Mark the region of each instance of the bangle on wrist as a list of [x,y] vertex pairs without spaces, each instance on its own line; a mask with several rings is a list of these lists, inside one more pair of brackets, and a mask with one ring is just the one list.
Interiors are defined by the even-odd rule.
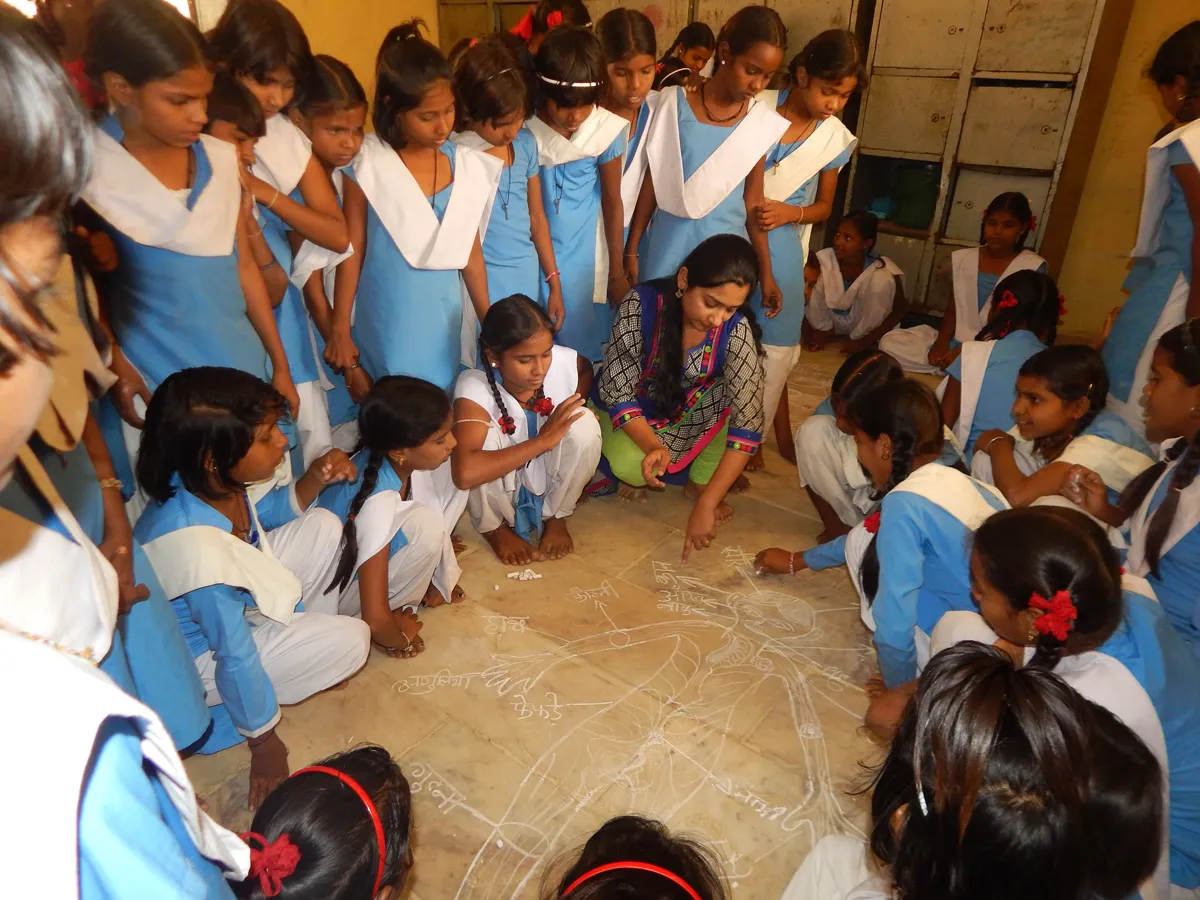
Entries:
[[545,276],[544,282],[548,284],[552,279],[560,275],[560,270],[557,269]]
[[796,224],[803,224],[804,220],[805,207],[799,207],[799,217]]
[[277,188],[273,188],[274,192],[274,195],[270,203],[266,205],[266,210],[272,210],[274,205],[278,200],[280,196],[281,192]]
[[267,264],[258,266],[260,272],[265,272],[269,270],[274,267],[278,266],[278,261],[274,258]]
[[795,575],[795,559],[796,553],[792,550],[789,554],[789,560],[788,571],[789,575]]
[[123,488],[123,483],[118,477],[107,477],[99,479],[99,486],[103,489],[115,489],[119,491]]
[[983,448],[983,452],[988,453],[992,445],[997,441],[1012,437],[1009,434],[1005,434],[994,436]]

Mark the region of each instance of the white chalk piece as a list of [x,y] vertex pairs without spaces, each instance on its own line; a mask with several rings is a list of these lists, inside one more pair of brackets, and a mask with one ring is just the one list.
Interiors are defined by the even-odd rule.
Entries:
[[502,840],[496,840],[496,845],[498,849],[502,849],[504,846],[504,844]]
[[497,584],[495,585],[494,586],[494,591],[498,591],[499,589],[499,585]]

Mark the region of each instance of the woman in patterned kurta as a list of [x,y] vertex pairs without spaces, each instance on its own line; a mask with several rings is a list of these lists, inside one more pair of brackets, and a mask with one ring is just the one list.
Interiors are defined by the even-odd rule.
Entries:
[[733,516],[723,497],[737,483],[746,464],[759,445],[763,426],[760,328],[745,301],[758,282],[757,261],[750,243],[740,236],[724,234],[706,239],[688,255],[675,277],[639,285],[622,301],[606,351],[595,399],[601,413],[604,462],[622,485],[622,498],[644,502],[646,486],[663,487],[663,478],[687,473],[686,493],[696,501],[687,529],[684,552],[709,546],[717,525]]

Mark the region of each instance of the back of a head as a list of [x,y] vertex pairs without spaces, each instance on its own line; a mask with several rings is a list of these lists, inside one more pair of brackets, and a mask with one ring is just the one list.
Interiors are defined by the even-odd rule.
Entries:
[[114,72],[136,89],[150,82],[169,79],[184,69],[207,66],[208,47],[196,26],[164,0],[108,0],[97,6],[91,18],[84,60],[88,77],[102,85],[105,72]]
[[681,268],[686,268],[688,273],[688,284],[692,286],[715,287],[725,284],[734,283],[752,290],[757,286],[759,277],[758,260],[751,244],[743,237],[733,234],[717,234],[705,239],[692,250],[683,261]]
[[208,35],[213,58],[238,76],[249,76],[264,83],[269,74],[283,66],[289,70],[302,90],[311,75],[313,59],[307,36],[294,14],[277,0],[230,0],[216,25]]
[[1024,329],[1029,331],[1045,344],[1053,344],[1057,335],[1057,327],[1062,299],[1055,281],[1048,274],[1031,269],[1023,269],[1005,277],[994,288],[992,301],[994,314],[976,336],[976,340],[984,341],[1003,338],[1015,330]]
[[[716,38],[717,44],[726,43],[728,46],[730,58],[745,54],[754,44],[763,43],[784,50],[787,45],[787,30],[778,12],[773,8],[763,5],[752,5],[743,7],[733,14],[725,24]],[[721,60],[718,54],[714,59],[714,72],[721,66]]]
[[400,375],[383,376],[377,380],[359,406],[359,446],[379,454],[386,454],[396,449],[417,447],[426,441],[444,425],[451,412],[450,398],[440,387],[422,379]]
[[655,89],[661,90],[675,86],[686,86],[691,77],[691,69],[678,58],[667,56],[660,61],[654,84]]
[[837,83],[849,77],[855,77],[860,91],[867,86],[867,76],[864,53],[856,34],[846,29],[830,29],[819,34],[808,42],[789,64],[789,70],[794,77],[799,67],[803,66],[807,76]]
[[932,390],[917,382],[906,378],[887,381],[872,390],[860,394],[847,411],[848,417],[854,426],[872,438],[887,434],[892,439],[894,467],[901,458],[941,452],[944,440],[940,406]]
[[210,124],[219,121],[232,123],[235,127],[249,137],[261,138],[266,132],[265,118],[261,106],[251,91],[240,81],[226,70],[218,70],[214,75],[213,89],[208,97],[207,111]]
[[1053,674],[1038,668],[1015,669],[1009,656],[990,646],[967,641],[942,651],[930,661],[905,712],[887,758],[877,774],[872,799],[872,851],[890,867],[897,897],[925,900],[1062,900],[1086,895],[1089,849],[1084,807],[1089,794],[1088,743],[1092,718],[1089,703]]
[[591,15],[586,5],[580,0],[539,0],[531,10],[532,34],[545,34],[562,25],[585,28],[592,26]]
[[[362,798],[334,774],[298,771],[267,796],[255,815],[250,831],[273,843],[284,835],[300,851],[295,869],[281,879],[280,900],[371,900],[379,871],[381,855],[375,826]],[[408,868],[411,803],[410,787],[402,771],[383,747],[361,746],[315,764],[345,774],[363,789],[374,805],[384,833],[382,886],[399,887]],[[257,878],[233,886],[238,898],[256,900],[266,897]]]
[[400,148],[404,142],[398,118],[402,114],[419,106],[426,91],[437,81],[452,82],[452,72],[448,62],[439,49],[424,37],[425,22],[417,18],[393,27],[384,38],[376,57],[376,84],[374,101],[372,105],[372,120],[376,133],[393,148]]
[[334,113],[367,106],[367,99],[364,89],[351,68],[344,62],[326,54],[317,54],[313,59],[312,77],[297,92],[296,107],[306,116]]
[[460,107],[459,118],[477,123],[493,122],[518,112],[527,117],[532,111],[534,91],[531,79],[531,62],[524,44],[515,35],[496,33],[472,41],[456,55],[452,53],[454,88]]
[[596,35],[586,28],[574,26],[563,26],[551,30],[542,42],[536,53],[535,64],[541,94],[559,106],[568,108],[597,103],[602,98],[606,79],[606,70],[603,51]]
[[[590,837],[581,851],[566,855],[548,869],[541,888],[542,900],[625,900],[636,897],[640,900],[688,900],[689,894],[677,882],[683,881],[703,900],[726,900],[727,894],[719,860],[714,852],[697,841],[671,833],[661,822],[633,815],[612,818]],[[660,871],[621,867],[594,874],[595,869],[613,864],[630,863],[649,865]]]
[[1158,49],[1149,68],[1150,78],[1158,85],[1168,85],[1177,90],[1178,80],[1182,79],[1183,83],[1179,98],[1181,105],[1175,117],[1181,122],[1187,123],[1200,116],[1200,20],[1194,20],[1173,33]]
[[641,11],[622,7],[609,10],[596,24],[595,33],[601,44],[606,64],[612,64],[643,53],[654,59],[657,55],[657,47],[654,27],[649,18]]
[[838,398],[847,406],[852,405],[859,396],[889,382],[904,379],[903,369],[895,359],[888,354],[875,348],[866,348],[849,355],[835,374],[831,387],[831,395]]
[[1018,377],[1035,377],[1043,380],[1048,390],[1064,401],[1071,401],[1088,398],[1090,410],[1077,421],[1077,433],[1090,425],[1096,415],[1104,409],[1109,389],[1109,381],[1105,365],[1099,351],[1089,346],[1081,345],[1056,345],[1041,351],[1028,359],[1019,370]]

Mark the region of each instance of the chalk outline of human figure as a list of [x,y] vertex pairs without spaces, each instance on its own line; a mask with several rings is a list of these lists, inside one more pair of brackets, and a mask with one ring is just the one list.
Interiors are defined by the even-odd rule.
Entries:
[[[803,599],[763,588],[748,564],[733,566],[752,588],[746,592],[725,591],[690,577],[676,575],[668,564],[655,564],[656,581],[688,595],[699,609],[688,618],[596,633],[534,655],[508,658],[484,672],[483,680],[501,696],[526,695],[558,664],[579,658],[662,641],[675,643],[657,670],[564,732],[544,750],[523,779],[504,814],[477,851],[455,895],[455,900],[498,900],[519,896],[551,851],[558,848],[573,819],[600,793],[620,783],[639,796],[639,810],[669,821],[706,786],[750,805],[763,819],[773,815],[784,835],[770,850],[749,859],[735,853],[729,860],[731,880],[750,876],[755,865],[804,833],[812,843],[828,833],[864,833],[842,808],[833,781],[825,740],[812,697],[813,673],[828,680],[832,693],[851,684],[843,673],[807,657],[805,640],[821,639],[817,612]],[[796,805],[761,809],[729,777],[716,774],[742,699],[776,677],[784,681],[800,752],[797,766],[805,775],[804,793]],[[705,725],[716,738],[705,761],[671,743],[672,726]],[[718,628],[727,641],[705,654],[688,635]],[[870,655],[869,644],[858,646],[832,649]],[[715,698],[704,692],[714,676],[721,679]],[[677,770],[686,767],[690,782],[677,784]],[[558,767],[575,774],[573,778],[552,777]],[[715,699],[723,724],[708,708]],[[850,713],[827,693],[818,690],[826,699]],[[621,760],[617,766],[603,766],[612,756]],[[624,741],[613,734],[638,735]],[[775,629],[791,632],[783,636],[770,632]],[[797,635],[798,622],[808,626]],[[733,673],[732,685],[722,677]]]

